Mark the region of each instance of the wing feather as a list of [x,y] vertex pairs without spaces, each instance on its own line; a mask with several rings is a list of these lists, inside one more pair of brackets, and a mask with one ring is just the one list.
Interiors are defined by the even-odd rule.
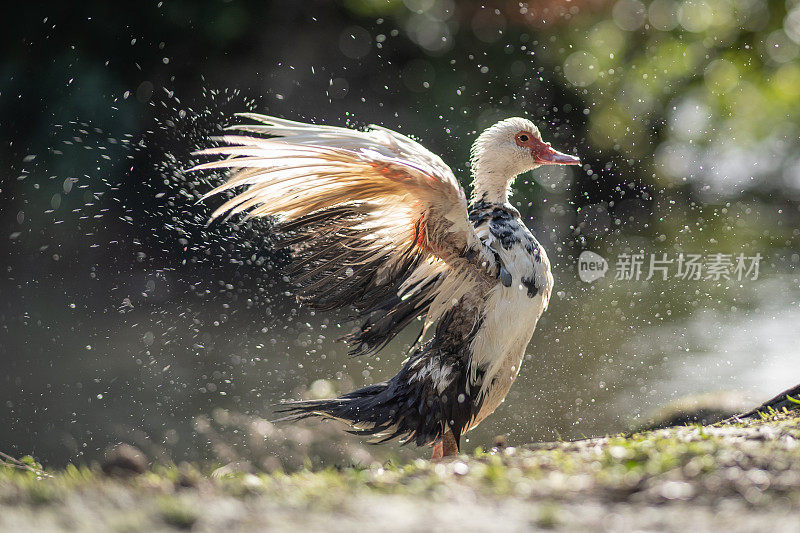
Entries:
[[227,134],[215,139],[223,144],[197,153],[221,158],[195,166],[194,170],[221,169],[229,172],[227,181],[208,192],[203,199],[235,189],[242,189],[214,211],[211,218],[243,214],[247,217],[274,217],[279,225],[279,243],[292,249],[301,301],[324,310],[353,304],[364,320],[359,332],[349,337],[357,354],[379,349],[416,317],[424,315],[426,330],[464,297],[496,276],[493,254],[481,242],[468,218],[466,195],[448,166],[441,159],[410,138],[377,125],[365,131],[308,124],[251,113],[239,115],[256,123],[227,128],[245,134]]

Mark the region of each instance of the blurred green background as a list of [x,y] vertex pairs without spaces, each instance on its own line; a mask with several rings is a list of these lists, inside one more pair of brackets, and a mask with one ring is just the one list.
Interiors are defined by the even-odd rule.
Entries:
[[[33,453],[47,464],[93,460],[109,442],[127,441],[172,458],[216,459],[217,449],[195,422],[214,411],[270,418],[270,405],[283,399],[339,391],[392,376],[416,332],[409,332],[375,359],[349,359],[335,339],[350,330],[345,313],[317,316],[297,306],[279,269],[286,259],[270,250],[267,225],[205,224],[211,207],[194,202],[220,176],[184,174],[196,149],[241,111],[254,110],[288,118],[355,127],[375,123],[413,135],[448,162],[466,187],[469,181],[468,150],[477,132],[499,119],[520,114],[532,118],[557,149],[580,154],[583,168],[544,170],[518,178],[513,200],[549,253],[557,277],[554,298],[535,335],[519,379],[503,406],[468,437],[466,449],[489,445],[494,434],[507,434],[513,443],[618,431],[646,417],[652,409],[684,394],[727,389],[758,402],[799,381],[800,297],[800,2],[751,0],[478,2],[446,0],[352,0],[344,2],[174,1],[121,6],[99,1],[19,4],[8,14],[0,60],[0,219],[5,232],[0,235],[0,450],[14,454]],[[619,253],[762,254],[759,280],[614,280],[612,263]],[[610,274],[590,286],[576,279],[577,255],[588,248],[612,262]]]

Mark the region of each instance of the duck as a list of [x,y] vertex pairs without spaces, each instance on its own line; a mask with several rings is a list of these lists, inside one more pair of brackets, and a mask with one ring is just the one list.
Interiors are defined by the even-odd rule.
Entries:
[[352,432],[382,443],[394,439],[432,448],[432,461],[460,454],[462,436],[489,416],[504,400],[517,375],[539,319],[548,306],[554,282],[548,255],[508,199],[515,177],[545,165],[580,165],[579,157],[555,150],[530,119],[516,117],[504,119],[479,134],[470,151],[472,189],[469,199],[448,164],[410,137],[374,124],[362,130],[299,122],[253,113],[241,113],[243,123],[228,127],[215,146],[195,152],[212,159],[193,168],[226,173],[223,182],[206,193],[202,199],[224,194],[225,200],[209,217],[268,217],[277,247],[289,249],[292,259],[286,275],[295,283],[298,302],[319,311],[350,308],[357,325],[344,339],[353,355],[376,354],[413,322],[420,324],[420,333],[395,377],[332,398],[282,402],[283,421],[313,417],[343,421]]

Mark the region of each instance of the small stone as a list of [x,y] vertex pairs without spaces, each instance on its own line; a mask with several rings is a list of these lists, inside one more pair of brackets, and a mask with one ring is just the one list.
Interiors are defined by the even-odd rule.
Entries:
[[679,481],[668,481],[659,486],[659,492],[662,497],[668,500],[690,500],[695,494],[695,489],[690,483]]
[[131,476],[143,474],[147,470],[148,464],[147,460],[143,452],[136,447],[126,444],[118,444],[106,450],[104,459],[101,467],[103,472],[108,475],[119,476]]
[[459,461],[453,465],[453,472],[457,475],[461,476],[465,475],[469,472],[469,468],[467,464],[463,462]]

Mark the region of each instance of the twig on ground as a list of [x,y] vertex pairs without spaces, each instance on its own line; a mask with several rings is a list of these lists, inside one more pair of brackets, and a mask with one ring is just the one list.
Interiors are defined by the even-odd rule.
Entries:
[[0,465],[11,468],[15,468],[28,471],[42,477],[53,477],[52,475],[47,473],[41,469],[28,464],[0,451]]

